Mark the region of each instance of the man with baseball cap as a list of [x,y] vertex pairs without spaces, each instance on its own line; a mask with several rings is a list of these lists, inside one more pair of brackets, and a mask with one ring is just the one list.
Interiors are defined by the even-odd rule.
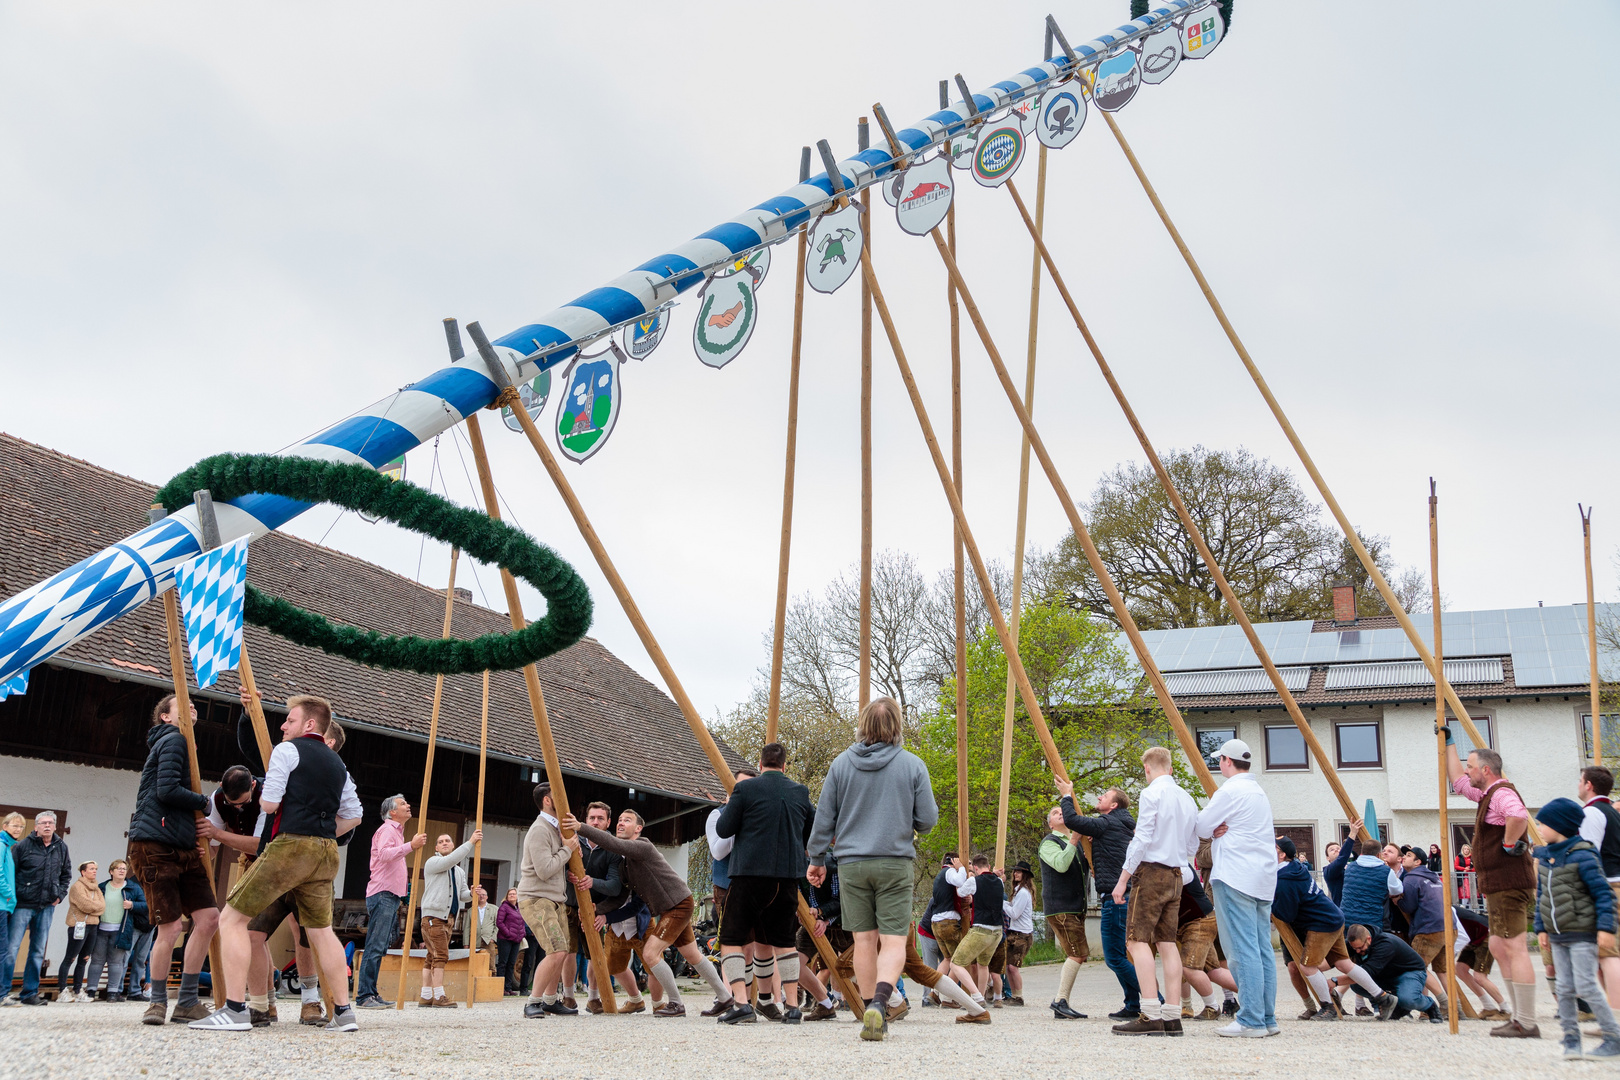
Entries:
[[1211,887],[1219,938],[1238,986],[1240,1009],[1236,1021],[1216,1031],[1224,1037],[1260,1037],[1280,1033],[1275,1016],[1276,970],[1271,944],[1271,904],[1276,890],[1277,866],[1273,817],[1268,798],[1250,774],[1252,754],[1246,742],[1232,738],[1218,749],[1218,765],[1225,781],[1197,817],[1197,836],[1212,839]]

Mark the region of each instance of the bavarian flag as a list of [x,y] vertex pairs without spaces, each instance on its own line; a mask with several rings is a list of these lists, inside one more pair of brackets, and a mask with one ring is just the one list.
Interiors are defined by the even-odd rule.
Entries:
[[175,575],[193,667],[199,689],[212,685],[221,671],[234,670],[239,665],[243,636],[243,617],[245,590],[245,565],[249,539],[244,536],[181,565]]

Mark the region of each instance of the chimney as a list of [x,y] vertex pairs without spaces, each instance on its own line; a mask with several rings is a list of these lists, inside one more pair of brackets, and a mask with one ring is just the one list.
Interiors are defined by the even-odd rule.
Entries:
[[454,598],[458,601],[472,603],[473,599],[471,589],[459,586],[454,587]]
[[1339,580],[1332,584],[1334,621],[1338,624],[1349,624],[1357,621],[1355,586],[1350,582]]

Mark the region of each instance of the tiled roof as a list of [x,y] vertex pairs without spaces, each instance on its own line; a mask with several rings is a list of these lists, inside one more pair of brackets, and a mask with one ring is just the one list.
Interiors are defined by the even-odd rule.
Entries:
[[[702,801],[720,801],[724,790],[673,700],[590,637],[537,665],[558,752],[565,771]],[[155,487],[0,432],[0,597],[12,595],[144,526]],[[340,621],[388,633],[438,637],[443,625],[444,592],[344,554],[277,532],[253,543],[247,576],[258,588]],[[340,718],[422,739],[428,733],[434,677],[374,669],[299,646],[249,625],[245,639],[262,695],[268,700],[309,692],[330,698]],[[169,666],[161,603],[149,603],[60,653],[56,660],[138,677],[167,677]],[[541,753],[521,672],[497,672],[491,678],[490,751],[540,761]],[[439,737],[468,746],[478,746],[482,677],[467,675],[446,678]],[[508,616],[465,601],[456,601],[452,633],[460,638],[511,630]],[[238,689],[234,674],[225,674],[212,690],[234,699]],[[721,744],[732,767],[743,765],[741,758]]]

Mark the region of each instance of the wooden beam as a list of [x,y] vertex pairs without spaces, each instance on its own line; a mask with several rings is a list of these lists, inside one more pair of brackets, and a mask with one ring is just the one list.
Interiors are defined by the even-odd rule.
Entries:
[[[1451,793],[1448,772],[1448,759],[1443,728],[1445,724],[1445,705],[1443,697],[1436,693],[1436,734],[1438,759],[1438,804],[1443,890],[1445,900],[1444,941],[1449,1031],[1455,1036],[1458,1032],[1458,1009],[1460,997],[1455,976],[1455,920],[1452,909],[1456,902],[1455,879],[1450,856],[1449,815],[1448,799]],[[1429,499],[1429,526],[1434,645],[1435,655],[1443,661],[1442,614],[1439,584],[1437,497],[1434,480],[1430,478],[1431,492]]]

